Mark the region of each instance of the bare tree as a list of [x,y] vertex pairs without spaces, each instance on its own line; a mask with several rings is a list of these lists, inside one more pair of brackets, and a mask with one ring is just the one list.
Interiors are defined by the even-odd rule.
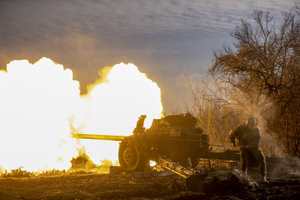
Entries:
[[[300,75],[300,45],[300,35],[299,10],[296,5],[295,12],[286,12],[282,13],[282,22],[278,26],[269,11],[266,12],[258,10],[253,11],[252,15],[254,23],[243,20],[237,25],[235,30],[231,35],[237,41],[234,45],[235,51],[231,48],[225,45],[221,50],[214,52],[214,62],[210,70],[210,74],[220,81],[226,86],[222,90],[227,91],[226,102],[234,102],[242,109],[250,109],[248,114],[258,114],[263,117],[267,121],[269,128],[278,134],[280,138],[285,140],[288,154],[292,148],[299,153],[300,141],[299,123],[300,114],[299,109],[300,89],[299,85]],[[274,112],[271,115],[271,108]]]

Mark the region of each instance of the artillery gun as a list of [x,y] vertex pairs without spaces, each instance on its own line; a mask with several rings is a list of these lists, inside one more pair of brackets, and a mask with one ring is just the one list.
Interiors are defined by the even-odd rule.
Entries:
[[184,115],[172,115],[164,117],[160,119],[154,119],[150,128],[146,129],[144,126],[144,121],[147,115],[141,115],[138,120],[132,135],[128,136],[105,135],[83,134],[73,134],[73,138],[88,139],[94,139],[105,140],[120,141],[118,155],[120,165],[125,172],[130,173],[130,172],[145,171],[150,161],[154,161],[163,168],[173,171],[184,177],[186,177],[194,173],[192,168],[196,166],[199,158],[204,158],[230,160],[239,160],[239,155],[238,151],[232,151],[228,150],[223,152],[212,152],[209,147],[209,135],[204,133],[201,128],[195,127],[197,119],[188,113]]
[[136,127],[133,132],[133,135],[125,138],[121,141],[119,148],[119,162],[121,166],[126,172],[143,171],[151,159],[152,160],[159,164],[162,158],[167,158],[180,164],[185,167],[195,163],[198,156],[197,152],[204,151],[209,147],[209,139],[207,134],[203,134],[202,128],[195,128],[196,118],[189,114],[184,115],[186,116],[168,116],[161,119],[154,119],[150,129],[145,129],[143,125],[146,116],[142,115],[139,119]]
[[[94,139],[103,140],[120,141],[118,153],[118,157],[121,168],[127,173],[134,172],[145,171],[149,165],[150,160],[155,161],[157,165],[165,169],[170,170],[185,178],[186,180],[188,190],[193,190],[205,175],[198,169],[196,167],[201,158],[212,160],[219,159],[217,160],[240,161],[240,155],[238,150],[232,150],[228,149],[221,152],[213,152],[209,143],[209,135],[204,133],[202,129],[195,127],[197,119],[188,113],[184,115],[173,115],[164,117],[160,119],[154,119],[150,128],[146,129],[144,126],[144,121],[147,115],[141,115],[138,120],[132,135],[128,136],[105,135],[85,134],[73,134],[73,138],[86,139]],[[270,157],[266,156],[266,161],[270,163],[291,162],[295,162],[293,158]],[[255,167],[255,162],[251,164]]]

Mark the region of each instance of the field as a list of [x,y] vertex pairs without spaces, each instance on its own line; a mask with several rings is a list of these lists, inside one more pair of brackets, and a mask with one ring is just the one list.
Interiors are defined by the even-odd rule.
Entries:
[[208,194],[186,191],[184,185],[184,181],[176,175],[164,174],[146,174],[146,177],[137,176],[130,174],[124,174],[116,175],[96,173],[83,173],[70,173],[62,175],[51,175],[40,177],[12,177],[0,178],[0,199],[66,199],[64,200],[74,199],[160,199],[221,199],[299,199],[300,193],[300,186],[299,182],[286,184],[272,184],[261,186],[254,190],[243,191],[236,193],[229,191],[223,194],[217,194],[218,187],[215,194]]

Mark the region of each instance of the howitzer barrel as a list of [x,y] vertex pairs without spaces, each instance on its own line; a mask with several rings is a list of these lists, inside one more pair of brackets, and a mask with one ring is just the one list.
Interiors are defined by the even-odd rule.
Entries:
[[117,141],[121,141],[127,136],[111,135],[106,135],[90,134],[72,134],[72,136],[73,138],[84,139],[102,140]]

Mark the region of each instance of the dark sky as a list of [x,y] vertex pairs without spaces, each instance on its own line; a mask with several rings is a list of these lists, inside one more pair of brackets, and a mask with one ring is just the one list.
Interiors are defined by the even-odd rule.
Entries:
[[44,57],[50,58],[55,62],[62,64],[73,71],[74,79],[79,81],[81,85],[81,90],[84,94],[87,84],[92,83],[99,77],[98,73],[104,66],[112,66],[121,62],[128,63],[134,63],[142,73],[146,73],[151,80],[156,82],[162,91],[162,99],[166,114],[176,110],[176,101],[182,104],[189,99],[183,76],[194,78],[198,76],[201,70],[205,72],[211,63],[213,49],[219,49],[225,44],[232,44],[231,33],[240,19],[248,19],[253,9],[257,8],[271,11],[273,15],[278,16],[282,11],[291,9],[297,1],[291,0],[254,1],[250,0],[241,1],[195,0],[178,1],[168,0],[77,0],[0,0],[0,69],[5,69],[8,62],[17,59],[26,59],[33,63]]

